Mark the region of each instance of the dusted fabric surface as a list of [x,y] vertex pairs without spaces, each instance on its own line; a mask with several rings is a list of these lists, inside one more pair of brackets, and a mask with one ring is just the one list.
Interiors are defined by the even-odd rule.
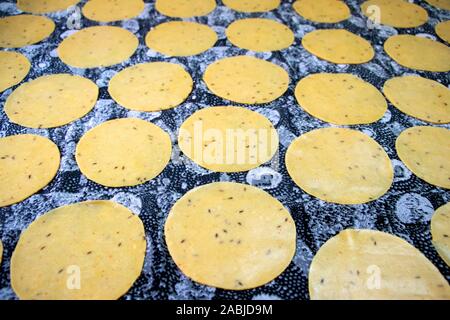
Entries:
[[[359,7],[362,1],[348,0],[352,18],[337,24],[315,24],[300,17],[292,7],[292,1],[285,1],[274,11],[250,14],[236,12],[226,7],[219,1],[216,9],[208,15],[187,20],[210,25],[220,37],[214,47],[203,53],[192,57],[165,57],[145,46],[145,36],[151,27],[161,23],[174,20],[157,12],[152,1],[147,1],[145,11],[137,18],[107,24],[126,28],[139,38],[139,47],[130,59],[120,64],[106,68],[80,69],[70,68],[57,57],[56,48],[63,38],[74,32],[69,27],[77,23],[75,10],[49,14],[56,24],[55,32],[44,42],[15,50],[30,58],[33,67],[24,81],[29,81],[43,75],[59,73],[74,73],[90,79],[100,87],[99,99],[93,110],[82,118],[62,127],[50,129],[30,129],[11,123],[1,107],[0,114],[0,137],[21,133],[33,133],[48,137],[58,145],[62,156],[60,169],[55,179],[43,190],[18,204],[0,209],[0,236],[4,246],[3,258],[0,268],[0,299],[17,299],[10,286],[9,268],[11,255],[21,232],[39,215],[60,206],[86,200],[109,199],[121,203],[140,216],[144,223],[148,247],[142,274],[124,299],[308,299],[308,268],[313,256],[324,242],[345,228],[368,228],[388,232],[407,240],[427,256],[449,280],[450,269],[438,255],[431,242],[430,221],[433,211],[450,200],[450,191],[435,187],[414,176],[400,161],[395,150],[395,139],[404,129],[418,125],[431,125],[406,115],[390,105],[382,119],[373,124],[349,126],[369,135],[382,145],[392,160],[394,171],[394,182],[392,188],[378,200],[361,205],[340,205],[324,202],[307,194],[295,185],[287,173],[284,161],[286,150],[293,139],[313,129],[331,126],[311,116],[299,107],[294,96],[294,90],[298,81],[309,74],[318,72],[353,73],[380,89],[388,78],[405,74],[417,74],[449,86],[449,74],[416,71],[402,67],[389,58],[383,49],[383,43],[389,36],[397,34],[426,34],[437,39],[433,28],[438,22],[450,19],[450,12],[433,7],[422,0],[417,2],[429,12],[429,22],[415,29],[395,29],[383,26],[378,29],[369,29]],[[293,260],[285,272],[268,284],[255,289],[236,292],[211,288],[195,283],[182,274],[169,255],[164,239],[164,222],[172,206],[181,196],[194,187],[216,181],[232,181],[251,184],[262,188],[278,199],[291,213],[297,226],[297,250]],[[176,141],[177,132],[184,120],[202,107],[240,104],[269,118],[277,129],[280,140],[279,163],[266,164],[248,172],[236,173],[213,173],[201,168],[179,153]],[[136,117],[150,121],[170,134],[174,147],[172,160],[161,174],[153,180],[135,187],[119,188],[107,188],[90,181],[81,174],[75,160],[75,146],[86,131],[105,121],[125,117]],[[109,79],[117,72],[129,66],[149,61],[164,61],[182,64],[194,79],[193,91],[184,103],[173,109],[149,113],[127,110],[113,101],[107,90]],[[248,54],[282,66],[290,75],[289,88],[281,97],[270,103],[258,105],[246,105],[229,102],[212,94],[202,80],[203,71],[211,63],[222,58]],[[320,60],[306,51],[300,44],[303,35],[319,28],[344,28],[370,41],[375,51],[374,59],[362,65],[338,65]],[[225,39],[225,29],[232,21],[250,17],[259,17],[273,19],[286,25],[295,33],[295,43],[286,49],[278,52],[255,53],[235,47]],[[14,1],[0,1],[0,16],[19,14]],[[3,106],[15,86],[0,94],[0,102]],[[82,28],[99,24],[81,17]],[[79,10],[85,4],[82,0],[78,5]],[[438,125],[447,129],[450,125]]]

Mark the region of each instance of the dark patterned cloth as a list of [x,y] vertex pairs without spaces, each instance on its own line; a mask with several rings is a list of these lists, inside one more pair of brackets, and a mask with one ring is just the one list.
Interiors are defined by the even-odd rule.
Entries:
[[[382,45],[389,36],[399,33],[420,34],[438,40],[433,28],[438,22],[450,19],[450,12],[435,8],[422,1],[416,1],[428,11],[430,18],[427,24],[415,29],[396,29],[385,26],[370,30],[359,8],[359,1],[347,1],[352,13],[352,18],[337,24],[316,24],[302,18],[292,8],[292,0],[284,0],[277,10],[260,14],[237,13],[218,2],[218,7],[209,15],[189,20],[207,24],[215,29],[220,39],[213,48],[200,55],[184,58],[165,57],[147,48],[143,39],[150,28],[172,19],[155,12],[153,1],[147,1],[146,8],[139,18],[108,24],[125,27],[139,38],[139,46],[135,54],[126,62],[110,67],[84,70],[69,68],[57,58],[56,49],[61,40],[75,31],[69,29],[77,20],[77,12],[73,10],[48,15],[56,22],[56,31],[44,42],[16,50],[27,56],[33,64],[25,82],[43,75],[58,73],[75,73],[93,80],[100,88],[100,96],[95,108],[83,118],[61,127],[52,129],[29,129],[10,123],[2,108],[0,112],[0,137],[22,133],[35,133],[49,138],[58,145],[62,156],[60,169],[55,179],[44,189],[20,203],[0,209],[0,236],[4,246],[3,261],[0,268],[0,299],[17,299],[10,285],[10,259],[21,232],[38,216],[59,206],[91,199],[111,199],[123,204],[139,215],[145,226],[148,246],[143,273],[124,298],[129,299],[308,299],[308,269],[313,256],[324,242],[345,228],[365,228],[381,230],[403,238],[423,252],[446,277],[450,280],[450,269],[438,255],[431,242],[430,221],[434,209],[450,201],[450,191],[435,187],[414,176],[399,160],[394,147],[395,140],[401,131],[412,126],[428,124],[401,113],[391,105],[382,119],[374,124],[350,126],[369,135],[382,145],[392,160],[395,176],[392,188],[383,196],[375,201],[360,205],[340,205],[324,202],[305,193],[293,183],[286,171],[284,158],[287,147],[294,138],[313,129],[331,126],[311,116],[301,109],[294,98],[294,89],[297,82],[308,74],[320,72],[346,72],[356,74],[380,89],[387,79],[405,74],[417,74],[449,85],[449,73],[419,72],[401,67],[386,55]],[[251,184],[261,187],[279,200],[290,210],[297,226],[297,250],[293,261],[285,271],[273,281],[259,288],[237,292],[217,289],[194,283],[181,273],[172,260],[165,244],[163,230],[165,219],[176,200],[196,186],[216,181],[232,181]],[[210,93],[201,79],[206,66],[219,59],[242,54],[253,55],[280,65],[289,72],[291,80],[288,91],[281,97],[270,103],[247,107],[268,117],[277,128],[280,138],[279,162],[273,161],[249,172],[227,174],[213,173],[199,167],[177,152],[176,138],[177,130],[186,118],[200,108],[221,105],[239,105],[219,98]],[[152,122],[170,133],[174,146],[172,161],[157,178],[140,186],[125,188],[107,188],[88,180],[81,174],[73,156],[76,144],[86,131],[107,120],[125,117],[138,117]],[[129,111],[113,101],[107,91],[108,80],[117,72],[128,66],[148,61],[170,61],[184,65],[195,81],[194,90],[185,103],[174,109],[150,113]],[[369,40],[377,53],[371,62],[360,65],[336,65],[319,59],[307,52],[300,44],[303,35],[317,28],[345,28]],[[255,53],[235,47],[226,40],[224,29],[233,21],[244,17],[263,17],[273,19],[288,25],[295,33],[295,43],[287,49],[271,53]],[[5,16],[18,14],[14,1],[0,1],[0,15]],[[2,107],[13,88],[5,91],[0,95]],[[81,27],[93,26],[97,23],[81,18]],[[83,0],[77,7],[82,8]]]

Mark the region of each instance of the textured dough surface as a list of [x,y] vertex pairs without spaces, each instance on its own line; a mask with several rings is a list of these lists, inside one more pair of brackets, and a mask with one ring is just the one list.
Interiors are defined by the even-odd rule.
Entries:
[[97,100],[99,90],[96,84],[89,79],[79,76],[68,74],[54,74],[40,77],[29,82],[23,84],[16,89],[7,99],[5,105],[4,110],[11,122],[24,126],[34,128],[51,128],[64,125],[82,117],[92,110]]
[[171,210],[165,223],[165,239],[170,254],[177,265],[185,275],[197,282],[207,285],[230,290],[243,290],[264,285],[275,278],[286,269],[294,256],[296,244],[296,228],[292,217],[279,201],[264,191],[250,185],[228,182],[217,182],[198,187],[188,192],[176,202]]
[[124,118],[107,121],[88,131],[80,140],[76,148],[76,160],[82,173],[89,179],[104,186],[115,187],[133,186],[144,183],[154,178],[162,172],[170,160],[172,147],[169,135],[159,127],[149,122],[135,118]]
[[439,42],[422,37],[411,35],[396,35],[388,38],[384,44],[384,49],[391,58],[399,64],[405,67],[413,69],[436,72],[445,72],[450,71],[450,48]]
[[23,10],[21,11],[37,14],[47,13],[65,10],[70,7],[77,4],[81,0],[17,0],[17,5],[18,9]]
[[212,11],[213,11],[216,6],[216,0],[156,0],[155,6],[156,10],[165,15],[170,17],[183,18],[187,18],[206,15]]
[[431,5],[441,9],[450,10],[450,0],[424,0],[427,2]]
[[[259,113],[240,107],[229,107],[207,107],[196,112],[187,119],[180,127],[178,139],[178,144],[182,152],[188,157],[201,166],[213,171],[224,172],[236,172],[245,171],[255,168],[271,159],[277,150],[279,141],[277,131],[269,120]],[[231,148],[227,141],[232,141]]]
[[90,68],[111,66],[122,62],[131,57],[138,47],[138,41],[137,37],[127,30],[119,27],[111,26],[95,26],[82,29],[66,38],[61,42],[57,50],[59,56],[62,61],[70,66],[80,68]]
[[229,41],[236,46],[244,49],[262,52],[267,51],[272,51],[281,50],[289,47],[294,41],[294,34],[288,27],[274,20],[258,18],[248,18],[246,19],[236,20],[227,27],[226,34]]
[[37,43],[43,40],[53,33],[55,26],[54,22],[47,17],[22,14],[21,15],[11,16],[0,18],[0,47],[7,48],[17,48],[26,46]]
[[434,123],[450,123],[450,89],[436,81],[417,76],[403,76],[392,78],[386,81],[383,87],[383,91],[388,100],[397,108],[401,111],[409,115],[422,120]]
[[46,186],[55,176],[59,167],[60,161],[60,154],[57,146],[50,140],[41,136],[30,134],[17,135],[0,138],[0,207],[2,207],[17,203],[27,198]]
[[450,20],[449,20],[438,23],[435,27],[435,31],[438,36],[442,39],[448,43],[450,43]]
[[31,66],[30,61],[23,55],[21,53],[4,51],[0,51],[0,92],[1,92],[21,82],[25,78],[29,71]]
[[303,109],[313,116],[327,122],[342,125],[367,124],[377,121],[383,116],[387,109],[387,104],[382,94],[371,84],[352,74],[317,73],[319,74],[312,74],[300,80],[295,89],[295,96],[298,102]]
[[380,145],[374,140],[365,134],[356,130],[340,128],[323,128],[313,130],[302,135],[291,143],[286,153],[286,166],[289,174],[296,184],[306,192],[322,200],[342,204],[360,204],[375,200],[387,192],[393,182],[393,169],[389,157]]
[[228,100],[240,103],[254,104],[265,103],[272,101],[280,97],[287,90],[289,82],[289,75],[282,67],[267,61],[248,56],[235,56],[216,61],[208,66],[205,71],[203,78],[207,86],[212,92],[218,96]]
[[241,12],[251,13],[256,12],[264,12],[273,10],[277,8],[280,4],[280,0],[222,0],[223,3],[228,7],[236,11]]
[[405,130],[399,135],[396,141],[396,147],[397,153],[401,161],[418,177],[433,185],[444,188],[450,189],[450,130],[444,128],[425,126],[416,126]]
[[[428,21],[428,12],[419,5],[403,0],[370,0],[364,2],[361,6],[361,12],[373,21],[386,25],[398,28],[411,28],[420,26]],[[379,21],[374,21],[375,14],[370,10],[370,6],[375,6],[379,8]]]
[[168,109],[178,106],[188,97],[192,90],[193,84],[193,80],[187,71],[179,64],[163,62],[153,62],[138,64],[127,68],[121,71],[110,79],[108,90],[112,98],[121,105],[128,109],[142,111],[156,111]]
[[370,43],[363,38],[344,29],[318,29],[305,35],[302,40],[302,44],[305,49],[314,55],[322,59],[339,64],[360,64],[370,61],[374,56],[374,51]]
[[316,300],[347,300],[351,299],[358,300],[370,299],[375,300],[383,299],[390,300],[421,299],[450,299],[450,289],[446,280],[435,266],[417,249],[401,238],[379,231],[346,229],[330,239],[319,249],[311,264],[309,274],[309,290],[311,299]]
[[299,0],[293,3],[293,7],[297,13],[306,19],[309,20],[320,23],[337,23],[343,21],[347,19],[351,16],[350,11],[347,5],[343,1],[331,0]]
[[94,21],[105,22],[110,22],[117,21],[134,18],[140,14],[144,9],[145,5],[142,0],[89,0],[84,6],[82,10],[83,15],[87,18]]
[[436,250],[445,262],[450,266],[450,203],[447,203],[436,210],[432,217],[431,222],[431,228],[432,242]]
[[217,40],[217,34],[213,29],[206,25],[194,22],[182,21],[170,21],[158,25],[148,32],[145,39],[146,45],[150,48],[158,52],[168,56],[190,56],[199,54],[213,47]]
[[[111,201],[87,201],[56,208],[37,218],[21,235],[11,259],[11,283],[16,294],[22,299],[66,300],[89,299],[107,300],[116,299],[126,293],[140,274],[142,269],[146,248],[146,242],[143,224],[139,217],[123,206]],[[73,289],[77,285],[76,276],[79,276],[79,289]]]

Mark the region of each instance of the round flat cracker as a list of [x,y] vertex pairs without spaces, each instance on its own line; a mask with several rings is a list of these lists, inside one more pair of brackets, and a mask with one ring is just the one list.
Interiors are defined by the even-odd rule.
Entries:
[[169,135],[159,127],[149,122],[135,118],[114,119],[103,123],[87,132],[80,140],[76,148],[76,160],[82,173],[89,179],[104,186],[115,187],[133,186],[144,183],[154,178],[162,172],[170,160],[172,147]]
[[127,292],[141,273],[146,250],[146,243],[144,227],[139,217],[123,206],[111,201],[88,201],[56,208],[37,218],[21,235],[11,259],[11,285],[20,299],[47,300],[108,300],[117,299]]
[[300,15],[306,19],[314,22],[323,23],[337,23],[346,20],[351,16],[350,11],[348,7],[343,1],[329,0],[299,0],[293,3],[294,10]]
[[162,14],[170,17],[181,18],[187,18],[206,15],[215,9],[216,5],[216,0],[156,0],[155,9]]
[[277,8],[280,4],[280,0],[253,0],[249,1],[237,0],[222,0],[223,4],[236,11],[249,13],[260,12],[265,12],[273,10]]
[[356,130],[340,128],[323,128],[310,131],[293,141],[286,152],[286,166],[289,174],[296,184],[306,192],[325,201],[342,204],[360,204],[375,200],[387,192],[393,181],[393,169],[389,157],[380,145],[374,140],[365,134]]
[[27,134],[16,135],[0,138],[0,207],[4,207],[21,201],[27,198],[46,186],[55,176],[59,167],[60,161],[60,154],[58,148],[53,142],[46,138],[37,135]]
[[79,76],[68,74],[54,74],[43,76],[23,84],[14,91],[7,99],[4,108],[4,110],[11,122],[24,126],[34,128],[51,128],[64,125],[82,117],[92,110],[97,100],[99,90],[96,84],[89,79]]
[[438,36],[442,39],[448,43],[450,43],[450,20],[449,20],[438,23],[435,27],[435,31]]
[[383,87],[383,91],[388,100],[397,108],[401,111],[409,115],[422,120],[434,123],[450,123],[450,89],[446,87],[438,82],[418,76],[403,76],[392,78],[386,81]]
[[134,18],[140,14],[144,10],[145,4],[142,0],[90,0],[83,6],[82,11],[83,15],[87,18],[94,21],[105,22],[111,22]]
[[[428,21],[428,12],[419,5],[403,0],[367,0],[361,6],[361,10],[364,15],[374,22],[398,28],[411,28],[420,26]],[[375,15],[373,11],[369,8],[374,6],[377,7],[379,11],[379,16]]]
[[296,245],[296,231],[295,224],[289,213],[279,201],[264,191],[255,187],[243,184],[227,182],[217,182],[198,187],[190,191],[177,201],[171,210],[165,224],[165,238],[170,255],[184,274],[195,281],[207,285],[230,290],[242,290],[257,287],[268,283],[284,271],[292,260]]
[[432,242],[436,250],[445,262],[450,266],[450,203],[448,203],[440,207],[436,210],[432,217],[431,222],[431,226]]
[[16,52],[0,51],[0,92],[1,92],[21,82],[25,78],[29,71],[31,66],[30,61],[25,56],[21,54]]
[[257,18],[249,18],[235,21],[228,26],[226,30],[226,35],[229,41],[236,46],[244,49],[262,52],[267,51],[272,51],[281,50],[289,47],[294,41],[294,33],[286,26],[274,20]]
[[268,103],[280,97],[287,90],[289,82],[289,75],[283,68],[273,63],[249,56],[236,56],[219,60],[211,64],[206,68],[203,79],[207,86],[215,95],[234,102],[251,104]]
[[25,12],[31,12],[29,13],[39,14],[48,13],[65,10],[72,6],[77,4],[81,0],[17,0],[17,8]]
[[396,236],[383,232],[371,230],[360,230],[346,229],[327,241],[318,251],[311,264],[309,274],[309,289],[311,300],[345,300],[354,299],[358,300],[379,299],[394,300],[417,299],[450,299],[450,291],[448,283],[438,270],[421,252],[404,240]]
[[43,40],[53,33],[55,26],[54,22],[50,19],[46,17],[22,14],[22,15],[11,16],[0,18],[0,47],[7,48],[17,48],[26,46],[37,43]]
[[71,35],[62,41],[57,50],[60,59],[65,63],[73,67],[82,68],[90,68],[111,66],[122,62],[131,57],[138,47],[138,41],[137,37],[127,30],[119,27],[111,26],[92,26],[81,30]]
[[188,72],[180,65],[172,63],[162,62],[153,62],[134,65],[121,71],[110,80],[108,90],[112,98],[121,105],[131,110],[146,111],[156,111],[168,109],[175,107],[182,103],[192,91],[193,81]]
[[450,10],[450,0],[424,0],[427,2],[431,5],[441,9]]
[[387,104],[382,94],[371,84],[352,74],[319,73],[310,75],[300,80],[295,89],[295,97],[302,108],[311,115],[327,122],[342,125],[366,124],[374,122],[382,118],[387,109]]
[[320,30],[316,30],[305,35],[302,40],[302,44],[305,49],[314,55],[322,59],[339,64],[360,64],[370,61],[374,56],[374,50],[368,41],[363,38],[344,29],[324,29]]
[[384,44],[384,49],[391,58],[399,64],[405,67],[413,69],[436,72],[446,72],[450,71],[450,48],[439,42],[422,37],[411,35],[396,35],[388,38]]
[[168,56],[190,56],[199,54],[213,47],[218,38],[216,32],[208,26],[194,22],[182,21],[170,21],[158,25],[148,32],[145,38],[146,45],[150,48],[158,52]]
[[405,130],[400,134],[396,141],[396,147],[397,153],[401,161],[418,177],[433,185],[444,188],[450,189],[450,130],[444,128],[424,126],[416,126]]
[[279,141],[277,131],[269,120],[259,113],[240,107],[210,107],[199,110],[185,120],[179,131],[178,144],[182,152],[196,163],[203,167],[216,172],[234,172],[247,171],[260,165],[270,160],[277,150]]

